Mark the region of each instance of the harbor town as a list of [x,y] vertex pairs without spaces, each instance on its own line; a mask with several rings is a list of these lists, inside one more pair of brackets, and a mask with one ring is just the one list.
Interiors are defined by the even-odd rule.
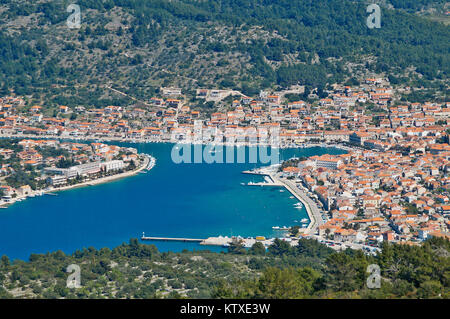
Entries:
[[[269,145],[278,148],[296,148],[316,146],[332,146],[344,149],[346,154],[313,156],[308,158],[293,158],[281,164],[260,168],[250,173],[268,176],[272,185],[284,187],[305,206],[310,220],[307,227],[273,226],[289,229],[289,236],[283,235],[285,239],[294,242],[297,237],[315,237],[333,247],[377,248],[383,241],[415,245],[431,237],[449,237],[450,219],[449,178],[449,129],[450,103],[411,103],[400,100],[398,90],[394,89],[386,78],[368,78],[356,87],[334,85],[329,97],[308,102],[291,99],[302,91],[262,92],[256,97],[248,97],[237,91],[212,89],[197,89],[196,98],[215,105],[215,111],[209,112],[191,108],[189,100],[179,88],[161,88],[158,96],[131,106],[111,106],[96,108],[59,106],[50,116],[45,106],[28,104],[23,97],[7,96],[0,99],[0,137],[19,139],[20,152],[3,147],[0,154],[4,160],[12,156],[17,157],[21,167],[31,171],[40,166],[42,174],[34,177],[34,185],[7,185],[8,176],[14,173],[14,168],[4,161],[0,170],[3,176],[2,204],[8,204],[24,197],[95,182],[136,172],[155,160],[140,154],[134,149],[104,144],[108,142],[156,142],[221,144],[237,146]],[[65,155],[45,156],[39,151],[46,148],[62,149]],[[218,240],[223,245],[232,239]],[[63,142],[64,139],[78,142]]]

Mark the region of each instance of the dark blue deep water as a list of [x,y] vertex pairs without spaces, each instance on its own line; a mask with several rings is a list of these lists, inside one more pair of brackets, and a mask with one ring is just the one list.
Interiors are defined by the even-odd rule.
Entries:
[[[240,184],[252,181],[260,181],[261,177],[241,174],[243,170],[256,168],[259,164],[175,164],[171,159],[172,144],[120,144],[118,145],[136,147],[139,151],[151,154],[158,159],[156,166],[146,174],[141,174],[104,184],[59,192],[57,196],[46,195],[32,198],[16,203],[6,209],[0,209],[0,255],[27,260],[31,253],[43,253],[59,250],[69,253],[91,246],[97,248],[108,247],[112,248],[132,238],[139,238],[143,231],[148,236],[205,238],[210,236],[227,235],[255,236],[260,235],[271,237],[276,236],[278,232],[272,230],[272,226],[290,226],[307,217],[306,210],[293,207],[296,202],[287,191],[280,192],[281,188],[246,186]],[[281,151],[281,158],[317,155],[328,153],[337,154],[343,151],[327,148],[310,148],[308,149],[286,149]],[[197,244],[153,242],[162,251],[180,251],[184,249],[207,249]]]

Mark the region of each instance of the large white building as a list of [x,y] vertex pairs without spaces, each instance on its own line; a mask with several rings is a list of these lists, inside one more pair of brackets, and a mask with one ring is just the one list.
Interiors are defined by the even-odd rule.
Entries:
[[105,169],[108,173],[110,171],[123,169],[125,166],[124,162],[121,160],[111,160],[113,161],[109,161],[101,163],[101,167]]
[[63,175],[56,175],[48,178],[48,182],[49,181],[51,185],[56,186],[62,185],[67,183],[67,177]]
[[105,169],[106,172],[123,169],[125,167],[125,163],[121,160],[111,160],[113,161],[101,162],[99,161],[87,163],[70,167],[71,168],[63,168],[49,167],[45,169],[46,173],[55,175],[48,177],[48,181],[54,186],[61,185],[67,183],[68,179],[74,178],[77,176],[89,175],[98,173],[101,169]]
[[87,175],[94,174],[99,172],[101,167],[100,168],[101,162],[96,161],[98,162],[92,162],[79,165],[71,167],[71,169],[75,169],[77,171],[79,175]]
[[67,178],[72,178],[77,176],[78,175],[87,175],[94,174],[100,172],[101,164],[103,164],[99,161],[95,161],[97,162],[92,162],[78,165],[67,168],[61,168],[51,167],[45,168],[45,172],[51,174],[61,175],[66,177]]
[[315,156],[312,158],[315,162],[315,167],[318,168],[322,167],[323,168],[336,169],[342,164],[342,160],[333,156],[326,154],[325,155],[319,156]]

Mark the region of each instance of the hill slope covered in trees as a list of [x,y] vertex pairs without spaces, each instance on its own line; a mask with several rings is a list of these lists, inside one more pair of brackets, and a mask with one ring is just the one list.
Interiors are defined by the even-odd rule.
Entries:
[[0,0],[0,94],[12,90],[21,95],[34,94],[34,98],[46,97],[45,101],[64,104],[89,103],[111,103],[102,87],[114,85],[140,98],[145,98],[160,86],[181,86],[187,89],[208,86],[239,89],[249,94],[264,88],[297,84],[320,88],[356,75],[370,72],[395,74],[401,82],[417,86],[438,86],[448,79],[450,61],[449,52],[450,34],[448,26],[422,18],[406,10],[415,11],[427,6],[442,4],[440,0],[415,2],[395,0],[389,2],[394,8],[382,7],[381,29],[369,29],[366,25],[366,1],[334,0],[305,0],[301,1],[279,0],[179,0],[175,1],[155,0],[79,0],[81,11],[81,29],[67,29],[66,20],[70,14],[66,10],[70,2],[61,0],[32,2],[21,0]]
[[[277,239],[267,252],[260,242],[248,250],[234,244],[228,253],[216,253],[205,251],[186,251],[179,253],[159,253],[154,245],[140,244],[136,239],[113,249],[105,248],[98,250],[90,248],[77,251],[69,256],[60,251],[46,254],[32,254],[28,262],[17,260],[12,262],[4,255],[0,260],[0,298],[171,298],[187,297],[204,298],[415,298],[450,298],[450,244],[447,239],[429,239],[421,246],[414,246],[385,244],[381,253],[376,256],[368,256],[359,251],[349,250],[336,252],[314,240],[301,239],[298,246],[292,247],[286,242]],[[66,270],[71,263],[81,266],[81,289],[66,288],[66,281],[69,275]],[[371,274],[367,270],[371,263],[380,266],[381,284],[379,289],[368,289],[367,280]]]

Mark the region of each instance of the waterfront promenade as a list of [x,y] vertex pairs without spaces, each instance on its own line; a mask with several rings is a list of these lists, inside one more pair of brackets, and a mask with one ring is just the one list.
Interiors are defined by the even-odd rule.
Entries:
[[284,178],[280,178],[273,174],[269,174],[270,178],[275,182],[282,185],[294,196],[303,203],[306,209],[310,222],[308,226],[303,233],[306,235],[310,235],[315,234],[319,226],[323,224],[322,217],[320,211],[315,202],[308,197],[306,193],[305,193],[300,189],[291,181]]
[[258,183],[258,185],[278,186],[286,188],[287,190],[301,202],[303,203],[307,212],[310,222],[307,228],[303,230],[303,235],[314,235],[317,231],[319,226],[323,224],[323,220],[319,209],[316,204],[304,191],[299,188],[291,181],[287,179],[279,177],[272,171],[267,168],[263,168],[255,170],[251,171],[244,171],[243,173],[247,174],[262,175],[270,177],[273,183]]

